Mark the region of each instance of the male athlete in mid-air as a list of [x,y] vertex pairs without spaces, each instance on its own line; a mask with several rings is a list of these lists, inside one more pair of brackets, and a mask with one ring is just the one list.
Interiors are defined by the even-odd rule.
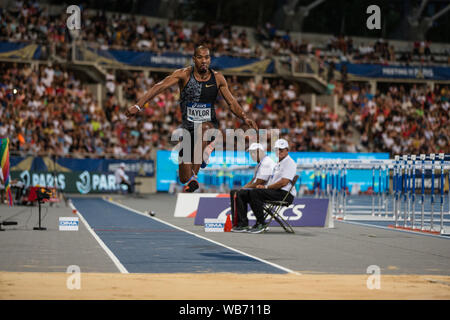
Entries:
[[[195,49],[193,59],[194,65],[192,66],[176,70],[170,75],[160,82],[156,84],[139,99],[135,105],[129,107],[126,111],[127,117],[133,116],[144,108],[145,103],[152,99],[165,90],[178,83],[180,90],[180,104],[182,115],[182,128],[186,130],[190,133],[191,149],[191,157],[190,161],[184,161],[183,152],[186,151],[185,147],[180,151],[179,164],[179,179],[184,185],[183,192],[193,192],[199,187],[197,179],[197,175],[201,167],[205,167],[207,159],[198,164],[193,161],[195,148],[194,143],[194,128],[201,126],[199,132],[205,132],[206,130],[219,127],[214,105],[219,91],[230,108],[233,114],[242,120],[251,128],[258,130],[256,123],[247,117],[237,101],[231,93],[224,77],[221,73],[210,69],[211,59],[209,49],[204,46],[199,46]],[[208,155],[212,152],[214,142],[203,141],[203,136],[199,140],[201,144],[202,160],[205,150]]]

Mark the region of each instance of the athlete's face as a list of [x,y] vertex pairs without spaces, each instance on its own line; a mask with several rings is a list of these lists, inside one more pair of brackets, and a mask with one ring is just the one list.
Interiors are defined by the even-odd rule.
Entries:
[[211,61],[210,54],[208,49],[198,49],[193,58],[196,70],[200,73],[205,73],[208,71]]

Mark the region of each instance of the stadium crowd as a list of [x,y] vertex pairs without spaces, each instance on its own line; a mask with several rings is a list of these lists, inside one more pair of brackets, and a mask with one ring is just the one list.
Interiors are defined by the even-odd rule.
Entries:
[[[348,124],[341,121],[335,112],[327,105],[311,106],[305,104],[299,97],[293,84],[280,79],[264,79],[260,82],[255,82],[254,78],[239,79],[235,76],[226,78],[231,91],[245,111],[251,115],[260,129],[268,129],[279,128],[281,135],[291,141],[296,151],[343,151],[356,152],[357,148],[351,138],[351,133],[348,129]],[[160,95],[154,100],[149,102],[141,118],[128,120],[128,125],[135,127],[142,121],[144,129],[152,131],[156,130],[159,134],[154,134],[154,141],[158,143],[159,148],[171,149],[174,145],[171,141],[171,134],[181,123],[181,112],[178,104],[179,96],[179,91],[177,87],[173,88]],[[145,92],[150,85],[159,79],[145,76],[143,72],[136,72],[124,75],[119,72],[115,82],[123,85],[124,97],[128,102],[128,106],[136,102]],[[223,148],[226,149],[226,129],[238,128],[248,129],[242,122],[233,115],[219,94],[216,113],[219,120],[224,142]],[[105,109],[121,109],[113,92],[115,86],[114,81],[110,80],[110,89]],[[108,118],[109,121],[115,120]]]
[[[396,48],[386,40],[382,39],[378,39],[372,42],[355,44],[352,37],[344,35],[333,35],[329,37],[327,41],[322,43],[318,42],[312,43],[303,39],[302,41],[291,38],[291,33],[278,30],[271,23],[267,23],[263,26],[256,29],[255,36],[260,42],[264,43],[266,48],[274,55],[311,55],[328,62],[335,58],[343,62],[361,63],[394,64],[409,64],[416,62],[424,65],[437,63],[436,56],[430,49],[431,41],[417,41],[413,42],[408,50],[400,50]],[[449,52],[447,48],[447,59],[441,59],[440,63],[450,63]]]
[[[409,64],[413,62],[424,64],[435,64],[435,55],[430,51],[430,41],[412,42],[409,52],[398,50],[386,40],[381,39],[368,43],[354,44],[352,37],[341,35],[332,36],[324,43],[293,40],[288,32],[278,30],[269,22],[255,30],[256,42],[252,43],[244,29],[240,31],[231,25],[213,22],[207,22],[200,26],[179,21],[170,21],[165,25],[155,22],[151,24],[147,19],[138,16],[82,10],[82,23],[81,34],[77,36],[92,47],[102,49],[121,49],[139,51],[147,50],[155,52],[172,52],[192,54],[196,43],[207,43],[214,55],[227,55],[263,58],[267,55],[306,55],[315,56],[328,62],[333,58],[356,63],[378,63],[385,64],[398,63]],[[33,41],[43,45],[42,59],[46,59],[50,51],[66,59],[69,58],[70,50],[69,43],[77,32],[69,32],[66,27],[67,14],[63,13],[58,15],[51,15],[45,6],[41,6],[38,1],[14,1],[12,6],[0,9],[0,35],[3,40],[12,41]]]
[[[88,157],[100,157],[109,156],[121,158],[134,157],[149,157],[152,148],[172,149],[175,145],[171,140],[171,134],[181,123],[180,109],[178,105],[179,93],[178,87],[168,90],[149,103],[143,114],[136,118],[126,119],[123,113],[128,104],[137,100],[150,85],[160,78],[156,73],[146,78],[142,72],[136,72],[129,78],[122,74],[114,75],[110,74],[108,78],[106,98],[101,108],[91,92],[70,72],[60,65],[42,65],[35,70],[28,64],[21,65],[2,63],[0,69],[0,136],[7,136],[11,138],[11,151],[45,155],[54,154],[59,156]],[[293,85],[280,80],[266,80],[258,84],[252,79],[240,82],[236,77],[228,78],[230,88],[244,109],[252,115],[260,128],[270,129],[281,128],[281,135],[286,136],[294,143],[297,150],[347,151],[349,147],[347,127],[327,105],[310,107],[298,99]],[[217,113],[224,136],[227,128],[241,127],[242,122],[232,115],[220,96],[217,105]],[[122,86],[126,103],[120,105],[115,91],[118,85]]]
[[256,56],[260,57],[262,53],[260,48],[251,46],[245,31],[240,32],[228,25],[212,23],[206,23],[199,27],[197,25],[189,26],[179,21],[170,21],[166,26],[156,23],[152,25],[145,18],[128,17],[116,15],[109,17],[100,14],[88,16],[86,19],[86,26],[83,30],[82,39],[90,44],[97,43],[101,49],[118,48],[137,51],[148,50],[159,53],[165,52],[182,53],[192,55],[194,51],[195,44],[200,43],[207,43],[215,55],[226,55],[250,57],[251,56]]
[[[134,103],[152,84],[164,76],[153,73],[146,77],[143,72],[108,74],[106,97],[102,108],[89,89],[73,74],[60,65],[43,65],[35,69],[27,63],[22,65],[3,63],[0,67],[0,136],[8,136],[11,140],[11,151],[45,155],[52,154],[60,156],[84,157],[149,158],[152,149],[172,149],[176,143],[171,141],[171,134],[181,123],[178,88],[174,87],[168,90],[149,103],[144,112],[136,118],[127,119],[123,112],[128,105]],[[347,117],[339,117],[327,104],[311,106],[299,99],[294,85],[280,79],[266,79],[257,83],[253,78],[241,79],[234,76],[227,78],[230,89],[246,112],[248,112],[262,129],[280,128],[281,136],[292,142],[295,151],[356,152],[364,150],[396,154],[404,152],[425,153],[450,152],[449,88],[436,85],[435,90],[413,86],[409,91],[401,86],[392,86],[386,91],[371,95],[366,87],[353,84],[345,91],[341,85],[335,90],[347,112]],[[225,129],[238,128],[247,129],[230,111],[219,95],[216,112],[225,138]],[[124,102],[120,104],[116,93],[118,86],[122,86]],[[361,137],[360,141],[354,137],[354,129],[358,130]]]
[[[19,152],[37,155],[47,155],[70,156],[79,158],[90,157],[101,157],[107,155],[119,157],[125,157],[132,154],[142,157],[148,157],[148,147],[144,148],[145,141],[140,136],[140,148],[132,131],[124,131],[121,120],[106,121],[105,113],[86,86],[79,81],[75,76],[59,65],[42,65],[38,68],[34,69],[28,64],[19,65],[2,63],[0,69],[0,137],[10,137],[11,144],[10,149],[12,153]],[[114,115],[124,116],[117,110]]]
[[6,8],[0,8],[0,33],[2,40],[13,41],[31,41],[42,44],[45,58],[51,50],[63,58],[69,58],[69,43],[75,36],[96,49],[121,49],[138,51],[149,50],[155,52],[173,52],[193,54],[195,43],[208,43],[215,55],[229,55],[249,57],[262,57],[262,50],[258,45],[252,46],[249,41],[245,30],[239,32],[236,28],[219,23],[205,23],[201,26],[185,24],[180,21],[170,21],[166,26],[159,23],[150,24],[147,19],[115,13],[107,15],[103,12],[82,11],[82,23],[81,34],[74,32],[69,32],[66,26],[67,15],[65,13],[58,15],[52,15],[48,12],[47,7],[43,7],[36,1],[15,1],[13,6]]
[[[353,84],[342,86],[347,83],[345,70],[341,70],[341,80],[335,79],[331,52],[354,62],[388,63],[396,61],[395,48],[386,41],[379,40],[369,45],[355,46],[350,37],[332,36],[321,50],[306,41],[292,41],[288,32],[281,36],[270,22],[256,31],[256,39],[262,45],[269,42],[269,50],[272,55],[308,54],[319,58],[319,74],[327,73],[330,93],[337,93],[341,103],[347,111],[347,117],[340,117],[327,104],[312,106],[299,99],[297,89],[293,83],[277,78],[266,78],[257,83],[253,78],[227,78],[231,90],[246,112],[250,113],[261,129],[280,128],[281,134],[294,144],[293,148],[298,151],[356,152],[361,151],[385,151],[394,154],[404,152],[450,152],[449,87],[435,86],[434,90],[424,87],[407,88],[397,85],[371,95],[366,87]],[[153,73],[147,76],[142,72],[118,72],[107,74],[106,97],[100,104],[88,88],[71,72],[59,64],[39,65],[2,63],[0,67],[0,136],[11,136],[11,151],[79,157],[149,157],[153,148],[171,149],[174,145],[170,138],[172,133],[181,123],[178,87],[168,90],[149,103],[143,114],[136,118],[126,119],[123,110],[142,96],[148,87],[160,79],[163,74]],[[219,54],[263,57],[264,52],[258,45],[252,46],[245,31],[239,32],[229,25],[206,23],[200,27],[188,25],[178,21],[171,21],[165,26],[158,24],[150,25],[147,19],[116,14],[108,15],[83,11],[81,39],[102,48],[125,48],[133,50],[151,50],[157,52],[181,52],[192,54],[196,43],[209,43],[214,54]],[[14,1],[12,6],[0,9],[0,35],[10,41],[31,41],[52,46],[60,56],[69,56],[68,42],[71,36],[66,27],[66,13],[54,17],[36,1]],[[234,117],[220,96],[217,103],[217,113],[223,132],[228,128],[239,128],[243,123]],[[412,54],[432,58],[428,42],[415,42]],[[49,49],[44,45],[42,59],[47,59]],[[122,89],[124,101],[119,102],[118,87]],[[360,141],[354,137],[354,130],[359,131]]]
[[385,92],[377,91],[375,95],[371,94],[369,89],[363,85],[352,84],[348,90],[342,91],[339,95],[340,101],[347,111],[348,119],[354,128],[358,129],[361,135],[361,143],[370,150],[375,152],[386,151],[392,155],[410,153],[416,154],[445,153],[450,153],[450,92],[448,86],[441,86],[436,84],[433,90],[426,86],[412,85],[409,89],[402,85],[390,85]]

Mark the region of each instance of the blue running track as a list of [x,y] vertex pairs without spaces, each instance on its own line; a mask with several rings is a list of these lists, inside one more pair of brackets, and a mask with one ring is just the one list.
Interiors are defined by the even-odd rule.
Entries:
[[286,272],[273,266],[195,236],[148,217],[143,216],[99,198],[72,198],[72,202],[93,230],[130,273],[202,273],[211,272],[254,273],[265,273],[282,274]]

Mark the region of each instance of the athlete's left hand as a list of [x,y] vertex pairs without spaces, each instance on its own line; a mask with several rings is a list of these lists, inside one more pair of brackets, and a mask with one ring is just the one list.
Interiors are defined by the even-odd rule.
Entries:
[[245,119],[244,117],[244,122],[250,127],[256,130],[257,132],[258,130],[258,129],[257,125],[255,121],[250,119],[246,117]]
[[129,118],[133,116],[140,111],[142,110],[136,105],[134,105],[129,107],[128,107],[125,112],[126,117]]

